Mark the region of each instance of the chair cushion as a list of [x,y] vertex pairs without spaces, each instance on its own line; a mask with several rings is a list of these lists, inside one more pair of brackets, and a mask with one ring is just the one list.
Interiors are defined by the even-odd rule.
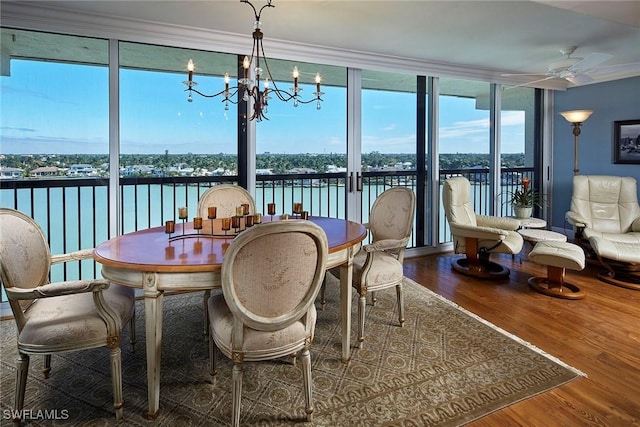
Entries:
[[[243,351],[245,360],[261,360],[273,358],[273,354],[288,354],[297,350],[303,345],[307,336],[302,319],[287,327],[276,331],[260,331],[244,327],[244,344]],[[228,356],[231,354],[232,345],[231,338],[233,319],[233,315],[225,302],[223,294],[220,292],[211,296],[208,302],[208,310],[211,327],[211,332],[219,349]],[[314,336],[317,313],[314,305],[312,304],[310,329],[312,341]]]
[[591,237],[589,241],[594,251],[601,257],[613,260],[632,263],[640,263],[640,246],[638,243],[618,242],[598,237]]
[[[92,293],[85,293],[38,299],[25,313],[26,323],[18,337],[18,347],[25,351],[38,352],[38,346],[45,346],[49,352],[88,348],[106,345],[107,329],[95,306]],[[115,313],[121,325],[127,322],[131,317],[134,301],[134,289],[112,284],[103,293],[106,302]]]
[[578,271],[584,269],[585,263],[585,256],[583,250],[578,246],[572,243],[555,241],[543,241],[537,243],[528,256],[529,260],[541,265],[565,268]]
[[588,239],[595,237],[612,241],[630,244],[640,245],[640,232],[618,233],[609,233],[597,231],[592,228],[584,228],[584,237]]
[[585,221],[587,229],[592,229],[602,233],[615,234],[622,234],[631,231],[632,224],[640,215],[640,208],[638,204],[637,185],[635,178],[629,177],[598,175],[576,175],[573,180],[573,192],[570,211],[574,213]]
[[[402,282],[403,278],[403,265],[392,255],[385,252],[371,252],[370,254],[373,258],[371,267],[364,281],[366,281],[368,291],[374,291],[379,287],[387,287],[393,284]],[[362,269],[366,261],[367,253],[361,250],[354,258],[353,263],[354,274],[353,275],[353,286],[360,287],[362,278],[361,273]]]

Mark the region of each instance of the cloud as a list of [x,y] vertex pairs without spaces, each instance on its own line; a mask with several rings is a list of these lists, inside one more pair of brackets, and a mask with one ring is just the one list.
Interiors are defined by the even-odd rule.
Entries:
[[26,128],[16,127],[2,126],[4,127],[0,127],[0,131],[1,130],[3,134],[10,133],[26,133],[24,132],[30,133],[37,132],[37,130],[33,128]]

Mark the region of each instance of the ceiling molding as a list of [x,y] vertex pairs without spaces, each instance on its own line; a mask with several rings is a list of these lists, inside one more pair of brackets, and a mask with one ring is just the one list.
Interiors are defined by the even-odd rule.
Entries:
[[[99,15],[44,6],[40,3],[36,6],[28,2],[3,1],[1,13],[3,27],[43,31],[65,34],[161,45],[226,53],[236,53],[246,51],[251,44],[250,36],[241,34],[126,18]],[[269,57],[281,59],[371,70],[467,79],[499,83],[507,85],[519,85],[527,82],[526,78],[501,76],[502,72],[496,69],[478,68],[451,63],[427,61],[419,59],[334,48],[273,39],[269,39],[266,43]],[[566,82],[561,80],[550,80],[539,83],[536,87],[558,90],[565,90],[567,86]]]

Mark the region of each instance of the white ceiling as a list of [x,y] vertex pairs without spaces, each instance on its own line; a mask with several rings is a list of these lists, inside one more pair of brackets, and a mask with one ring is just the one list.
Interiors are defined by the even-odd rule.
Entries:
[[[582,57],[593,52],[613,55],[603,66],[640,62],[640,1],[437,1],[425,0],[407,1],[273,0],[274,8],[265,8],[261,18],[267,51],[270,39],[306,45],[327,47],[356,55],[371,53],[405,62],[409,59],[433,65],[433,70],[451,66],[483,74],[511,83],[525,83],[536,79],[531,77],[501,78],[501,73],[546,73],[549,64],[563,59],[560,49],[577,46],[574,57]],[[172,30],[183,27],[248,36],[252,32],[253,16],[250,6],[236,0],[198,1],[148,1],[61,1],[27,2],[39,8],[59,8],[76,13],[104,15],[171,25]],[[593,83],[640,75],[640,66],[634,72],[593,76]],[[566,87],[564,80],[540,82],[537,87]],[[264,6],[265,0],[255,0],[256,7]]]

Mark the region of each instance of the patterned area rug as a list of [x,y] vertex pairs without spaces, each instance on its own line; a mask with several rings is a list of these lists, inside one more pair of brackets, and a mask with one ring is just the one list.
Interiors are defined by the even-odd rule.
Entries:
[[[301,370],[289,360],[246,364],[244,377],[241,421],[243,425],[386,426],[455,426],[464,424],[519,401],[559,386],[583,374],[465,311],[412,281],[405,278],[406,323],[404,328],[398,327],[395,290],[380,292],[375,306],[367,305],[366,338],[364,348],[352,350],[352,362],[345,366],[340,360],[341,351],[338,280],[329,275],[326,309],[318,313],[317,331],[312,350],[315,409],[313,423],[304,423]],[[143,305],[141,301],[137,303],[138,342],[134,352],[125,344],[122,354],[124,384],[125,420],[117,422],[112,410],[112,395],[107,349],[99,349],[53,357],[51,377],[46,381],[40,372],[41,357],[32,357],[24,407],[35,417],[59,416],[56,425],[85,426],[139,425],[198,426],[229,425],[231,408],[231,363],[220,354],[219,374],[214,379],[208,375],[208,349],[202,334],[202,293],[166,296],[164,308],[164,337],[162,353],[160,415],[154,423],[145,419],[147,405]],[[1,352],[2,425],[9,425],[8,410],[12,408],[16,351],[13,321],[0,322]],[[352,341],[356,336],[356,298],[354,294]],[[51,425],[50,421],[33,420],[29,425]],[[130,333],[126,328],[123,342],[128,343]]]

